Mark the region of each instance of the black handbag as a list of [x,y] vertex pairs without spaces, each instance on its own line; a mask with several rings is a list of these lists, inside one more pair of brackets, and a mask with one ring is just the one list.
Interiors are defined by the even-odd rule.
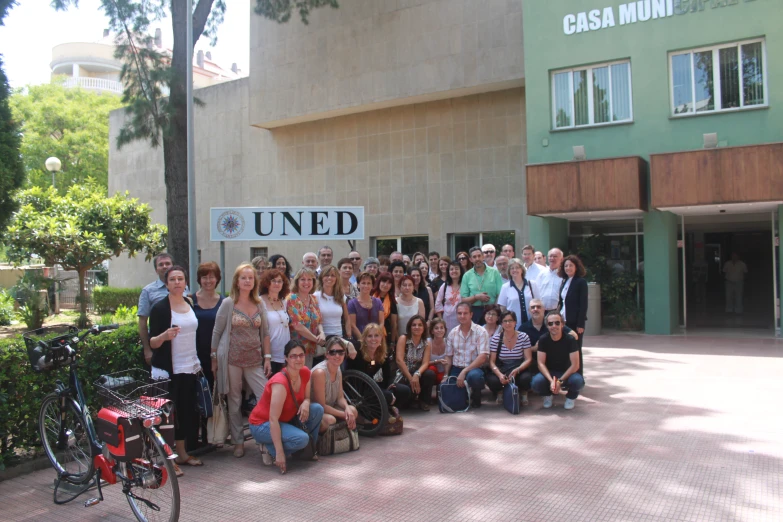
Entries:
[[[302,422],[296,413],[289,423],[308,434],[308,443],[304,448],[293,453],[293,458],[300,460],[314,460],[318,454],[318,450],[316,441],[309,433],[306,426]],[[285,374],[289,387],[289,391],[294,402],[298,413],[300,406],[293,389],[291,380],[286,370],[281,371]]]

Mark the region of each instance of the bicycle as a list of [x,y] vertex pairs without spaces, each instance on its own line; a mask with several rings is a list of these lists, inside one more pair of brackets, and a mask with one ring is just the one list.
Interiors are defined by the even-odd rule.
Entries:
[[[61,328],[46,327],[23,334],[33,372],[41,372],[69,366],[68,385],[57,379],[55,390],[43,399],[39,415],[39,431],[44,450],[57,474],[54,491],[54,504],[66,504],[91,489],[97,488],[98,497],[85,500],[84,507],[90,507],[103,501],[102,480],[111,485],[120,482],[131,509],[139,521],[175,521],[179,519],[180,499],[177,477],[172,462],[177,456],[172,449],[174,436],[172,405],[167,399],[168,381],[152,381],[145,370],[130,370],[103,375],[93,383],[103,406],[97,413],[97,423],[93,423],[77,371],[77,347],[90,335],[117,328],[117,325],[95,326],[81,333],[74,327],[68,327],[64,335]],[[68,493],[67,498],[59,498],[60,487]],[[52,333],[59,334],[50,339]]]
[[371,377],[360,371],[348,369],[342,372],[343,392],[347,401],[356,407],[359,414],[357,421],[357,429],[360,435],[374,437],[381,430],[388,420],[389,412],[385,397],[380,387]]

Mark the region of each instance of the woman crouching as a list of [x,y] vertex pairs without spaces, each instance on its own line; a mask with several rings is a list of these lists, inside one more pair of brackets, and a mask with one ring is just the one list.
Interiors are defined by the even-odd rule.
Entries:
[[[310,371],[305,365],[305,350],[300,340],[290,340],[284,348],[286,367],[269,379],[262,395],[249,418],[250,431],[257,443],[261,444],[262,459],[265,465],[270,466],[274,463],[282,473],[286,473],[286,459],[295,452],[306,447],[311,442],[316,445],[324,410],[321,405],[310,401],[311,390]],[[316,455],[312,460],[318,460]]]
[[350,343],[344,341],[338,337],[331,337],[326,344],[325,360],[316,365],[312,371],[312,403],[322,406],[324,411],[320,429],[320,433],[325,433],[330,426],[344,420],[351,431],[356,428],[357,409],[348,403],[343,392],[341,366],[345,358],[347,347]]

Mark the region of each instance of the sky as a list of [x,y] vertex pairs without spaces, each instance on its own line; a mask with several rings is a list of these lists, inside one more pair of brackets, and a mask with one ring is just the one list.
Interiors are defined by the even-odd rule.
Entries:
[[[77,42],[93,42],[101,39],[104,27],[108,27],[107,20],[100,9],[100,0],[79,0],[79,9],[72,9],[67,12],[58,12],[51,8],[48,0],[19,0],[19,4],[11,10],[0,29],[0,52],[3,56],[4,67],[12,88],[48,83],[50,79],[50,67],[53,47],[62,43]],[[227,7],[224,23],[219,27],[217,44],[212,50],[212,59],[227,70],[236,61],[244,76],[248,74],[249,52],[249,0],[226,0]],[[161,22],[164,46],[171,48],[171,23],[169,18]],[[208,41],[202,37],[195,48],[209,50]]]

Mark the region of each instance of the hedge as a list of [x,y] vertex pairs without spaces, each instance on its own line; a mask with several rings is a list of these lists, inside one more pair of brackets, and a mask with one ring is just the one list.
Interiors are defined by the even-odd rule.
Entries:
[[120,288],[105,286],[95,286],[92,298],[95,311],[99,314],[114,313],[121,304],[129,308],[138,305],[139,297],[142,291],[142,287],[132,288]]
[[[42,373],[34,373],[30,367],[22,335],[0,341],[0,470],[15,459],[17,450],[27,451],[40,449],[40,439],[38,433],[38,415],[43,397],[52,391],[57,379],[67,382],[68,368]],[[99,407],[92,384],[100,375],[122,370],[142,367],[144,362],[137,325],[125,325],[114,331],[88,337],[79,347],[79,363],[78,372],[91,410],[94,414]]]

